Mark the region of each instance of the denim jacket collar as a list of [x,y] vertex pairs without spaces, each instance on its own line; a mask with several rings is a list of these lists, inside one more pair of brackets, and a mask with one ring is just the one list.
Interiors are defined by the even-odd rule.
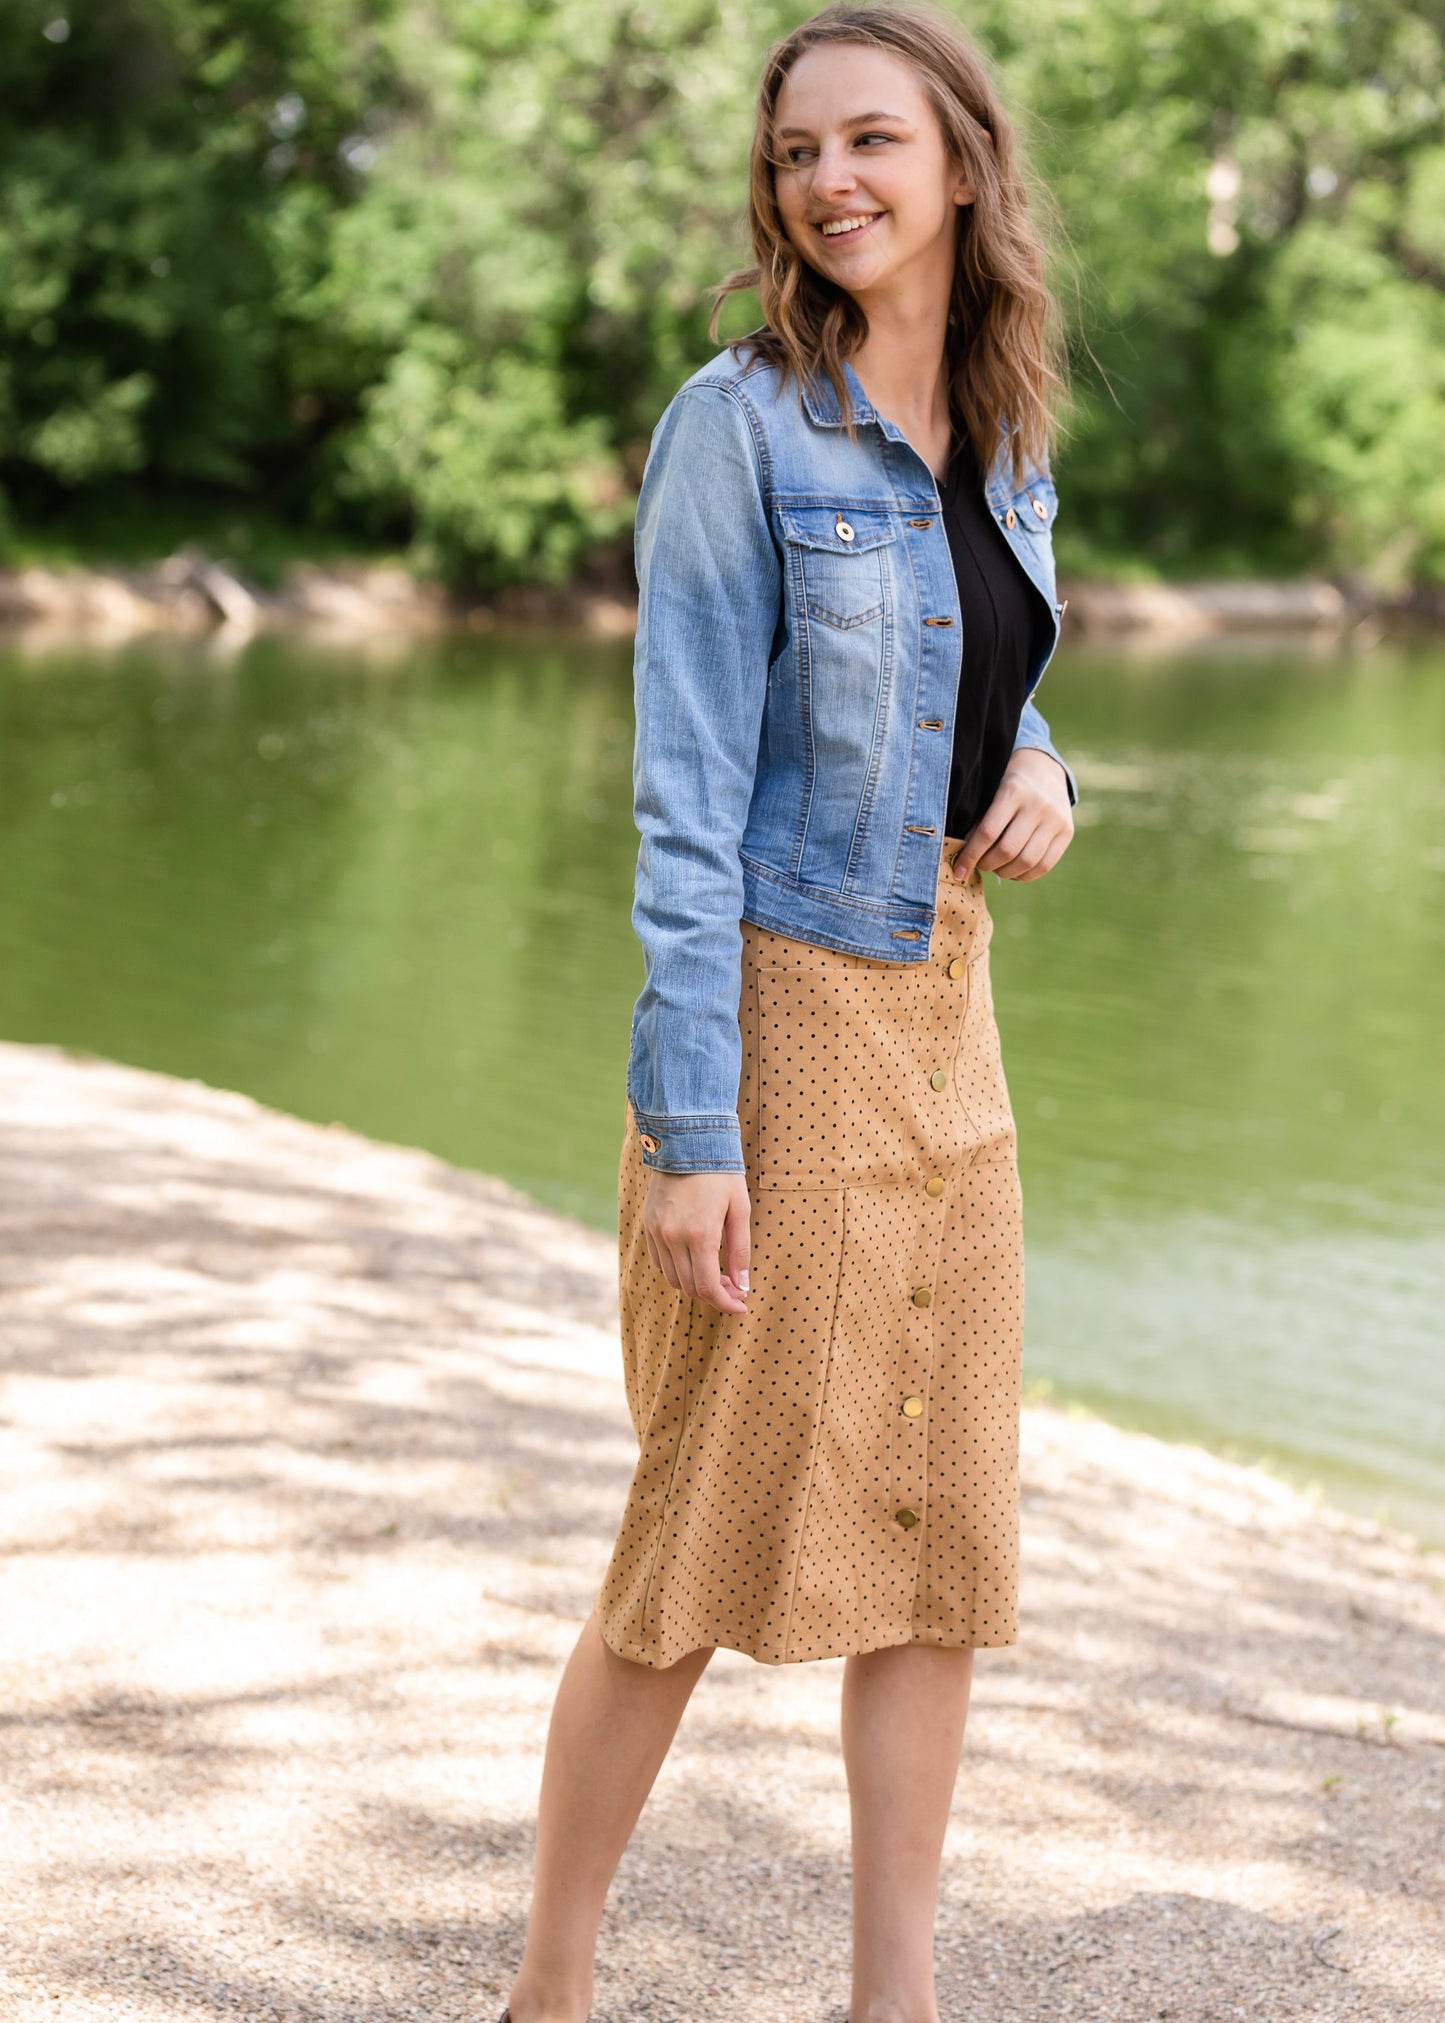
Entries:
[[[816,375],[804,380],[802,391],[803,405],[811,421],[817,426],[838,427],[843,425],[843,415],[832,381],[820,368]],[[844,376],[855,410],[855,417],[860,423],[877,422],[892,439],[901,439],[901,433],[896,427],[879,416],[866,395],[851,363],[845,360],[843,364]]]
[[[819,427],[834,428],[843,426],[843,414],[832,382],[821,367],[815,375],[804,379],[801,390],[803,407],[810,421]],[[844,376],[854,407],[856,421],[861,425],[876,424],[889,440],[906,444],[907,439],[897,426],[878,413],[868,398],[851,363],[843,360]],[[985,492],[991,507],[999,508],[1005,505],[1013,490],[1008,452],[1009,432],[1006,423],[1001,423],[999,448],[985,485]]]

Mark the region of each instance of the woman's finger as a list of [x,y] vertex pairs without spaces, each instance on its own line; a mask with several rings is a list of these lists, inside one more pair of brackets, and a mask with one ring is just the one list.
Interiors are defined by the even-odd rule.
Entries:
[[1018,882],[1026,881],[1038,875],[1046,867],[1050,842],[1050,833],[1047,824],[1041,824],[1031,835],[1009,866],[1003,868],[999,875]]
[[961,880],[967,879],[975,868],[991,868],[988,862],[989,853],[993,850],[1010,816],[1011,796],[1000,792],[964,840],[963,846],[952,861],[952,875]]
[[997,838],[978,860],[978,869],[996,871],[1001,877],[1010,875],[1008,868],[1025,850],[1038,824],[1037,811],[1018,809]]
[[1041,860],[1029,871],[1022,875],[1027,879],[1037,879],[1052,870],[1061,858],[1071,838],[1072,831],[1061,828],[1050,843]]
[[667,1245],[658,1239],[656,1244],[659,1268],[668,1284],[675,1290],[682,1290],[677,1267],[673,1254]]
[[724,1224],[723,1237],[723,1255],[726,1282],[736,1289],[741,1298],[745,1298],[749,1285],[750,1247],[750,1202],[745,1186],[734,1197]]

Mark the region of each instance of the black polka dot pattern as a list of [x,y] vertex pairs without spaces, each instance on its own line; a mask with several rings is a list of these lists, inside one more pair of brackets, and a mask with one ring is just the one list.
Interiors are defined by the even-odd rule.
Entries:
[[959,882],[948,868],[959,839],[947,838],[940,866],[937,917],[929,961],[905,966],[821,949],[743,922],[741,1131],[751,1199],[752,1285],[746,1316],[721,1315],[673,1290],[649,1259],[641,1218],[649,1179],[629,1110],[619,1166],[619,1277],[626,1389],[640,1454],[596,1610],[604,1639],[623,1657],[661,1667],[704,1645],[724,1645],[770,1664],[822,1659],[908,1642],[995,1647],[1017,1641],[1018,1453],[1023,1294],[1022,1220],[1015,1131],[994,1016],[986,953],[992,929],[979,873]]

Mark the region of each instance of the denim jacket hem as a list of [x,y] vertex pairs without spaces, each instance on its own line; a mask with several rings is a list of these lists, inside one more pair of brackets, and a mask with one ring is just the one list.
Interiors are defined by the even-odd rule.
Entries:
[[[887,908],[862,908],[836,896],[800,887],[743,857],[743,917],[775,934],[847,953],[903,963],[927,960],[933,912],[904,902]],[[800,930],[799,905],[806,905],[808,916],[805,932]]]

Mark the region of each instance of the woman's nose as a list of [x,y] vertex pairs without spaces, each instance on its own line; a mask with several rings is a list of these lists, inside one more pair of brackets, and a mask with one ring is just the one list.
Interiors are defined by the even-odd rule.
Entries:
[[856,187],[856,178],[846,152],[841,147],[838,151],[822,150],[814,171],[813,190],[815,197],[819,195],[833,196],[846,194]]

